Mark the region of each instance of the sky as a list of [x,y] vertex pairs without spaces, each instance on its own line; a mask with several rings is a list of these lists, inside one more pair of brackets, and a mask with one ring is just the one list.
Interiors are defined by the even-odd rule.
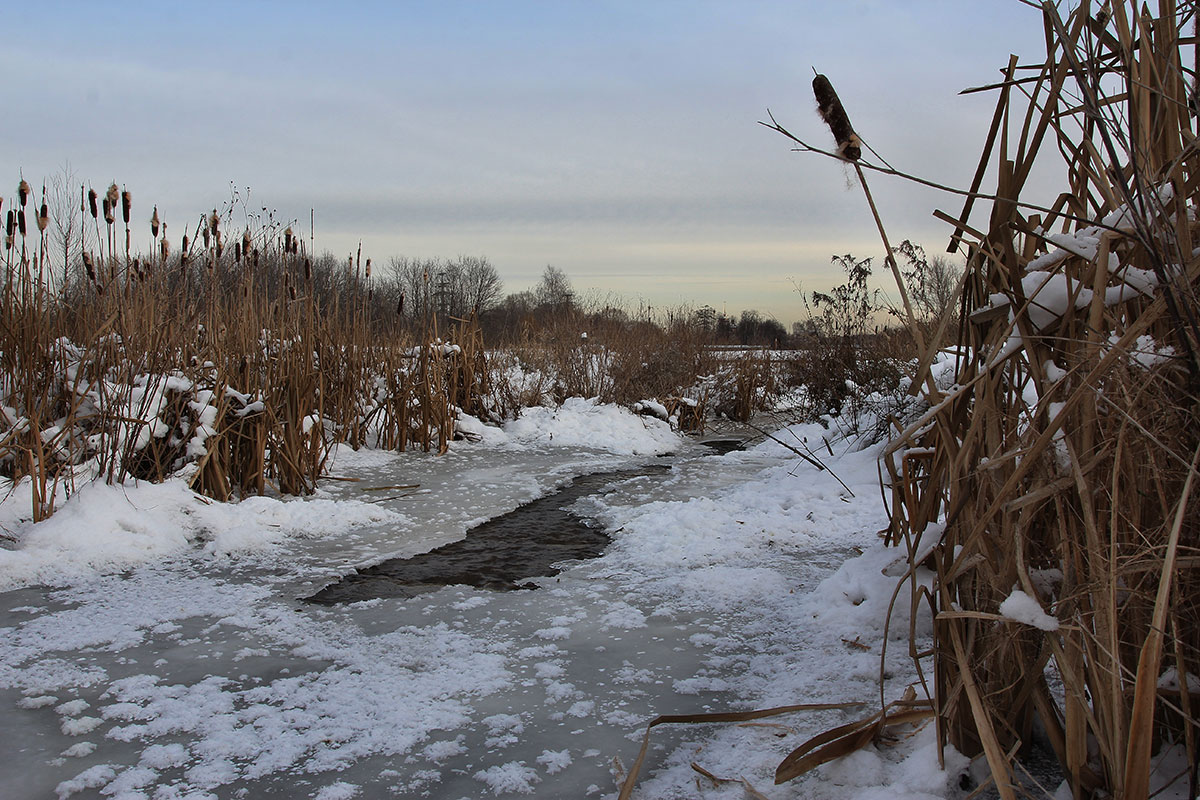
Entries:
[[[788,130],[820,147],[833,144],[811,98],[814,69],[829,76],[861,137],[896,168],[965,189],[974,173],[995,104],[994,94],[957,95],[962,88],[994,82],[1011,53],[1039,62],[1044,52],[1040,14],[1018,0],[783,2],[350,2],[14,3],[0,32],[0,70],[6,122],[0,129],[0,181],[40,183],[65,170],[101,191],[113,180],[131,191],[147,244],[153,204],[175,233],[234,198],[307,230],[312,216],[316,249],[344,256],[358,248],[380,266],[393,257],[487,256],[511,292],[531,287],[549,263],[567,272],[577,292],[655,308],[708,305],[732,313],[751,307],[788,324],[804,315],[799,290],[825,290],[841,281],[831,256],[873,257],[881,272],[883,249],[861,189],[844,163],[792,150],[787,139],[757,124],[770,110]],[[936,207],[957,215],[962,200],[883,176],[868,177],[892,242],[911,238],[932,253],[944,251],[950,230],[931,216]]]

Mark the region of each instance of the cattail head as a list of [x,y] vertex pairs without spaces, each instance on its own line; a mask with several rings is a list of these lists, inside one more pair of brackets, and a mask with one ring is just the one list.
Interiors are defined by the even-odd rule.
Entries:
[[296,290],[294,286],[288,286],[288,293],[290,301],[295,301],[297,297]]
[[202,234],[206,250],[210,244],[210,231],[208,227],[204,227],[202,230]]
[[235,264],[240,264],[242,256],[242,248],[240,242],[235,242],[234,256],[235,258]]
[[252,243],[252,239],[248,229],[244,231],[242,239],[242,249],[243,253],[248,253],[251,247]]
[[[161,259],[165,262],[169,255],[169,242],[165,235],[161,238]],[[164,227],[165,230],[165,224]]]
[[120,191],[115,182],[110,184],[110,185],[106,192],[106,197],[108,200],[111,207],[115,209],[119,200]]
[[88,189],[88,204],[91,216],[95,219],[98,217],[98,213],[97,202],[98,196],[94,189]]
[[218,231],[216,234],[216,242],[215,246],[216,256],[219,260],[223,251],[223,239],[222,234]]
[[6,219],[5,235],[8,237],[13,237],[16,227],[16,213],[11,209],[7,212]]
[[361,240],[358,244],[356,259],[357,266],[361,267],[361,253],[362,249],[361,244]]
[[115,221],[115,217],[114,206],[107,196],[103,198],[102,205],[103,213],[106,223],[110,225]]
[[19,181],[18,190],[18,195],[20,204],[23,208],[26,204],[31,191],[30,185],[23,179]]
[[861,141],[855,132],[841,103],[832,85],[826,76],[819,74],[813,79],[813,89],[820,115],[830,128],[838,145],[838,151],[841,157],[849,161],[857,161],[861,156]]
[[290,253],[292,249],[294,235],[291,227],[289,225],[284,232],[284,237],[285,253]]
[[130,222],[131,210],[131,193],[127,190],[121,191],[121,204],[123,221],[127,226]]
[[44,232],[48,225],[48,206],[46,202],[44,202],[40,205],[37,223],[39,231]]
[[96,282],[96,277],[92,255],[88,252],[84,252],[82,255],[82,259],[88,279],[93,282]]
[[25,209],[23,207],[18,210],[17,216],[18,222],[18,228],[21,236],[23,237],[27,235],[27,230]]
[[214,236],[218,234],[219,229],[220,219],[216,209],[213,209],[211,213],[208,221],[211,232]]
[[371,275],[372,266],[372,262],[370,258],[368,258],[366,263],[365,274],[366,278],[370,279]]
[[306,257],[304,260],[304,276],[306,284],[311,283],[312,277],[312,266],[310,258]]
[[189,236],[185,233],[182,238],[181,247],[181,255],[187,256],[186,255],[189,249]]
[[157,207],[155,205],[150,223],[153,238],[158,238],[160,222]]

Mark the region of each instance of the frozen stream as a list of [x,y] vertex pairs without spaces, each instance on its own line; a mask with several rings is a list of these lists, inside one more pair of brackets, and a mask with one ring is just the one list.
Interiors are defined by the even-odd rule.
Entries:
[[[797,644],[790,620],[806,615],[799,600],[843,561],[858,538],[831,535],[851,501],[830,479],[790,475],[796,459],[776,448],[719,455],[694,443],[658,459],[561,445],[458,446],[445,456],[343,453],[320,496],[307,507],[314,515],[334,501],[368,501],[388,518],[331,535],[311,532],[274,541],[250,524],[197,533],[189,551],[115,573],[93,574],[57,589],[30,585],[0,595],[0,797],[318,797],[474,797],[533,792],[544,797],[614,796],[613,759],[632,762],[646,723],[658,714],[744,708],[746,703],[799,702],[791,685],[769,689]],[[531,591],[501,592],[454,585],[413,597],[390,597],[324,606],[301,601],[354,568],[419,554],[462,538],[467,530],[586,474],[647,466],[650,474],[615,477],[571,509],[612,532],[614,544],[603,558],[573,562]],[[850,699],[873,678],[879,662],[872,658],[829,667],[838,680],[820,699]],[[678,758],[693,731],[662,729],[643,774],[650,776]],[[774,507],[757,509],[757,493],[723,501],[768,473],[796,485]],[[685,775],[682,794],[647,783],[649,796],[687,796],[691,779]],[[845,651],[836,637],[813,636],[813,648]],[[789,534],[779,522],[794,517],[812,533]],[[240,537],[268,543],[223,555]],[[825,668],[803,667],[805,681]],[[826,713],[818,723],[844,720]]]

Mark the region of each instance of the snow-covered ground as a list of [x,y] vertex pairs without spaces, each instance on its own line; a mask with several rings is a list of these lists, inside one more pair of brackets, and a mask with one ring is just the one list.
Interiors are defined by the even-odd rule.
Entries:
[[[208,504],[177,484],[86,488],[44,524],[23,522],[19,491],[0,507],[0,525],[16,538],[0,554],[0,797],[230,798],[545,797],[615,797],[619,773],[635,758],[646,724],[657,715],[749,709],[797,703],[865,701],[862,709],[789,714],[752,725],[658,726],[635,798],[744,797],[743,779],[767,797],[953,797],[962,759],[939,771],[931,728],[888,747],[869,748],[786,785],[772,786],[775,765],[805,738],[876,710],[884,612],[895,583],[880,572],[895,555],[876,547],[885,520],[874,448],[827,457],[819,427],[789,429],[776,435],[796,444],[807,436],[854,494],[774,441],[720,456],[626,411],[573,400],[559,410],[533,410],[504,431],[486,430],[481,443],[457,443],[447,456],[339,452],[329,481],[315,499],[253,499],[234,505]],[[670,473],[622,480],[577,507],[611,532],[612,544],[602,557],[572,564],[534,591],[493,593],[455,586],[412,599],[382,599],[326,608],[299,600],[355,566],[422,552],[461,537],[469,527],[552,490],[575,475],[650,462],[672,464]],[[898,697],[913,677],[907,654],[908,621],[894,618],[886,664],[888,700]],[[734,783],[715,783],[692,769],[692,763]]]

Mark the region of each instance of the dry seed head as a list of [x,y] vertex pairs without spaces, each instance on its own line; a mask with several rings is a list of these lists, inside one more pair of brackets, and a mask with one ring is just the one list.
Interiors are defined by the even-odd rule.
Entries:
[[222,254],[224,245],[222,236],[219,231],[216,235],[216,256],[219,260]]
[[19,182],[18,189],[18,193],[20,205],[24,208],[31,191],[30,185],[23,179]]
[[244,231],[242,239],[242,249],[243,253],[247,253],[251,250],[252,242],[251,236],[248,229]]
[[235,258],[235,264],[240,264],[242,256],[242,248],[240,242],[235,242],[234,256]]
[[371,277],[371,273],[372,263],[370,258],[368,258],[366,264],[365,274],[368,279]]
[[291,227],[289,225],[284,232],[285,253],[290,253],[292,250],[293,239],[294,235]]
[[7,213],[6,218],[6,225],[5,232],[6,236],[11,238],[14,234],[16,226],[16,216],[14,210],[10,209]]
[[121,203],[123,220],[126,226],[130,223],[131,208],[131,193],[127,190],[121,192]]
[[88,199],[88,204],[91,216],[96,219],[98,215],[97,202],[97,194],[94,189],[89,189],[87,197]]
[[856,161],[861,157],[861,142],[854,130],[835,90],[826,76],[819,74],[813,79],[813,90],[820,115],[830,128],[838,145],[838,152],[845,160]]
[[205,249],[209,248],[210,242],[210,232],[209,228],[205,227],[202,231]]
[[160,221],[157,209],[155,205],[150,223],[153,238],[158,238]]
[[19,231],[22,237],[26,236],[27,233],[26,218],[24,207],[18,210],[17,218]]
[[209,219],[209,226],[213,235],[218,235],[219,227],[220,220],[216,209],[213,209]]
[[115,183],[111,183],[106,193],[106,197],[108,200],[111,207],[116,208],[119,199],[120,193],[119,189]]
[[95,282],[96,278],[93,259],[90,252],[84,252],[82,256],[83,263],[89,280]]
[[115,214],[113,205],[106,196],[103,200],[103,213],[106,223],[110,225],[115,221]]
[[295,287],[289,285],[288,292],[290,300],[295,301],[297,297]]
[[40,207],[38,217],[38,227],[40,232],[44,232],[48,225],[48,206],[46,202],[43,202]]
[[307,256],[304,260],[304,275],[306,283],[310,283],[312,279],[312,266],[311,261]]
[[167,259],[169,255],[169,242],[165,235],[165,224],[164,226],[164,235],[161,241],[161,255],[163,262]]

